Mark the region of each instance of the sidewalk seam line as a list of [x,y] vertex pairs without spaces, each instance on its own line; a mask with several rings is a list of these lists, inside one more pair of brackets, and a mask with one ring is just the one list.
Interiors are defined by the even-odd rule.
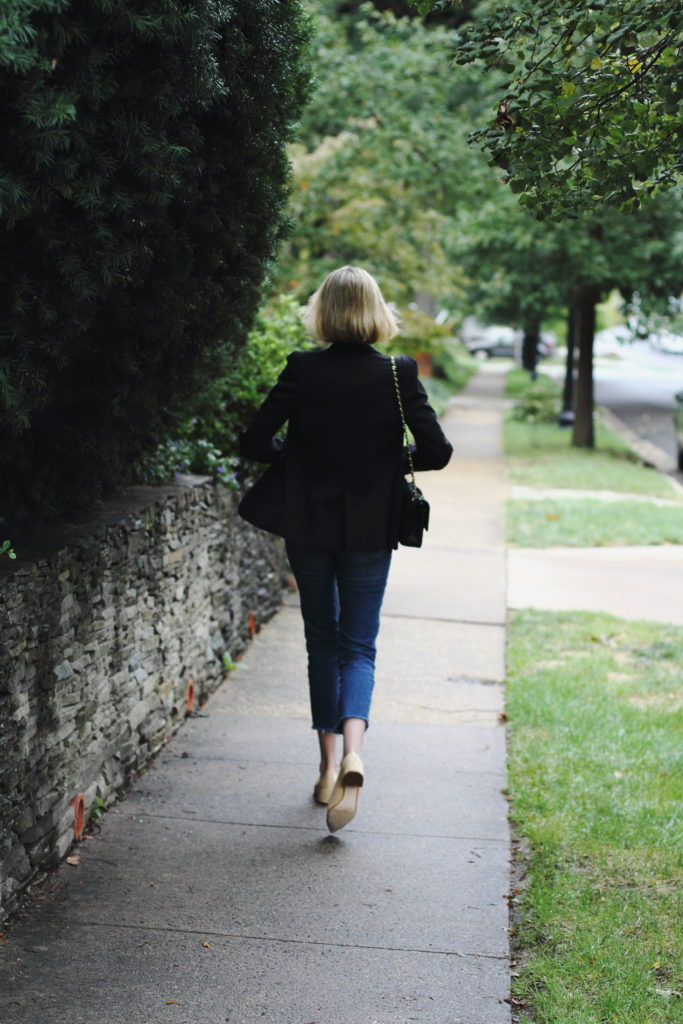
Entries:
[[426,616],[412,615],[404,613],[381,613],[380,619],[409,619],[415,621],[439,622],[501,628],[506,626],[505,620],[500,621],[459,619],[434,616]]
[[[261,936],[242,933],[233,933],[217,931],[209,929],[175,928],[159,925],[130,924],[119,922],[84,921],[72,918],[69,924],[73,926],[142,931],[149,931],[204,936],[211,935],[229,939],[237,939],[261,942],[286,943],[307,946],[320,946],[336,948],[376,950],[380,951],[406,953],[418,953],[445,956],[456,956],[464,959],[473,958],[509,961],[509,955],[486,953],[464,953],[456,950],[426,949],[415,947],[395,947],[371,944],[337,943],[311,939],[307,940],[272,936]],[[46,917],[57,917],[61,916],[47,912]]]
[[[212,823],[239,827],[279,829],[315,832],[322,832],[326,836],[330,835],[327,831],[317,826],[279,824],[238,821],[209,818],[194,818],[181,815],[163,815],[150,812],[120,812],[121,816],[143,819],[178,821],[184,821],[192,823]],[[354,828],[346,829],[347,833],[371,836],[391,836],[405,838],[411,838],[445,840],[455,840],[465,842],[483,842],[500,843],[508,840],[495,837],[490,837],[463,835],[448,835],[436,833],[393,832]],[[91,860],[98,860],[92,856]]]

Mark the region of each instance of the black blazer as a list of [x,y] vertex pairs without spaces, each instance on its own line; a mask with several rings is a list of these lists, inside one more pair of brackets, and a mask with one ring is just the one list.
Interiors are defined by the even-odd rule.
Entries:
[[[400,415],[389,358],[368,344],[335,343],[330,348],[289,354],[285,369],[240,439],[241,454],[251,460],[273,463],[240,504],[239,514],[255,525],[305,546],[338,550],[373,550],[397,548],[402,477],[407,470]],[[416,360],[402,355],[396,361],[406,421],[415,439],[413,460],[416,470],[440,469],[448,463],[453,449],[442,431],[418,377]],[[289,420],[286,440],[274,435]]]

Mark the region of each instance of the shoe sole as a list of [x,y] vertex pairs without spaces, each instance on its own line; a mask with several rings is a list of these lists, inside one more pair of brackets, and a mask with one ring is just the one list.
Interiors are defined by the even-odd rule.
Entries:
[[343,781],[344,788],[341,800],[332,808],[328,807],[327,824],[330,831],[335,832],[349,823],[354,817],[357,811],[360,792],[363,782],[363,777],[360,773],[351,771],[346,774]]

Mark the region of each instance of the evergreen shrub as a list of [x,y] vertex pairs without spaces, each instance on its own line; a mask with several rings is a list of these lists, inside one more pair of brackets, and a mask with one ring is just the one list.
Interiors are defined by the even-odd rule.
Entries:
[[251,326],[262,282],[281,233],[288,174],[285,146],[310,84],[305,53],[309,25],[298,0],[5,0],[0,10],[0,130],[3,140],[0,193],[0,513],[9,527],[78,516],[95,499],[130,483],[134,466],[185,419],[193,402],[237,355]]

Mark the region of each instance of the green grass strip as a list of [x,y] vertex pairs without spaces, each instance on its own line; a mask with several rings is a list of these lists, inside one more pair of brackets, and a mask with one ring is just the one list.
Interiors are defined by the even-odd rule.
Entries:
[[571,498],[561,499],[551,498],[542,500],[512,500],[508,503],[507,518],[508,542],[518,547],[589,546],[683,544],[683,507],[666,507],[638,501],[624,501],[608,502],[598,500]]
[[683,960],[683,629],[650,623],[621,621],[605,614],[514,612],[509,633],[507,712],[510,724],[510,788],[514,826],[524,843],[521,859],[527,880],[513,900],[516,945],[521,962],[512,984],[515,998],[530,1005],[517,1019],[538,1024],[682,1024],[683,1012]]
[[597,421],[596,426],[596,446],[594,450],[571,447],[571,432],[562,429],[553,424],[516,422],[509,413],[504,426],[504,448],[509,460],[509,478],[511,483],[535,487],[595,490],[609,490],[672,498],[676,498],[676,492],[668,478],[656,470],[639,464],[621,439]]

